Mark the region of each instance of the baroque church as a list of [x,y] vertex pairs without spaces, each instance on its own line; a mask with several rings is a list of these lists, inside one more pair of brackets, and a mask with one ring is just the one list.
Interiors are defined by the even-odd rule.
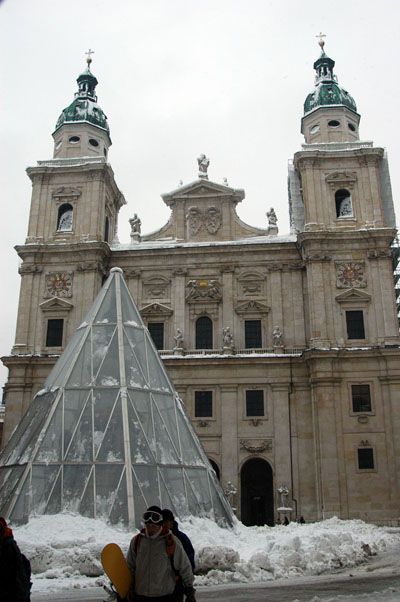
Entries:
[[274,208],[268,212],[268,228],[250,227],[238,217],[235,206],[245,198],[244,190],[213,182],[208,175],[209,158],[202,154],[198,159],[198,179],[161,196],[171,211],[169,222],[156,232],[144,234],[137,214],[131,220],[131,243],[119,244],[117,236],[118,213],[125,202],[107,158],[111,141],[107,118],[97,102],[97,80],[91,71],[89,55],[87,69],[77,78],[78,90],[72,103],[62,111],[55,128],[53,157],[26,169],[33,186],[26,242],[15,247],[21,260],[21,285],[15,342],[10,354],[1,359],[10,371],[5,390],[6,409],[3,444],[7,442],[97,296],[113,267],[121,269],[126,283],[208,459],[239,518],[247,525],[273,523],[284,514],[293,520],[302,515],[308,521],[332,517],[353,518],[394,525],[400,518],[400,342],[393,274],[393,240],[397,234],[386,151],[358,137],[360,117],[354,99],[338,83],[332,59],[327,56],[321,40],[321,54],[315,62],[315,87],[305,100],[301,129],[305,142],[289,164],[288,195],[291,233],[279,236]]

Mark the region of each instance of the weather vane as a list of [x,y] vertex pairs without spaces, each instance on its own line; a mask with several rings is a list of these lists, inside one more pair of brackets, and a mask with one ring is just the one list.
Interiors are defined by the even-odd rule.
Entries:
[[327,36],[321,32],[315,37],[319,38],[318,44],[320,45],[322,51],[324,51],[325,40],[323,39]]
[[87,55],[87,59],[86,59],[88,66],[89,69],[92,61],[91,55],[94,54],[94,51],[89,48],[89,49],[85,54]]

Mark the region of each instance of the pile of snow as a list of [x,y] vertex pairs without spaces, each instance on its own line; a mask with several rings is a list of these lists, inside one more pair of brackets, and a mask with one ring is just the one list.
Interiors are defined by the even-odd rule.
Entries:
[[[396,529],[382,528],[357,520],[345,521],[334,518],[317,523],[301,525],[293,522],[287,526],[263,527],[246,527],[237,521],[233,529],[223,529],[210,520],[191,517],[181,523],[181,529],[189,535],[195,548],[197,568],[196,585],[213,585],[236,582],[257,582],[303,575],[316,575],[343,567],[350,567],[362,563],[368,554],[374,554],[400,543],[400,533]],[[126,552],[133,534],[124,529],[110,526],[101,521],[74,515],[62,514],[34,518],[26,525],[14,528],[14,536],[21,549],[31,560],[33,576],[33,592],[52,591],[66,587],[88,587],[107,583],[99,560],[101,550],[106,543],[115,542]]]

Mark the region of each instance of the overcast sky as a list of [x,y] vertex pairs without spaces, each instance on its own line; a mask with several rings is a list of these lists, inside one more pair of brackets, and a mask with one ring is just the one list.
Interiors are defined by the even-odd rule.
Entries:
[[[313,0],[84,0],[0,0],[1,104],[2,143],[0,149],[2,290],[2,318],[0,326],[0,355],[8,355],[13,344],[19,291],[18,260],[13,245],[25,243],[31,188],[24,168],[53,156],[52,133],[60,111],[70,103],[77,88],[76,78],[85,68],[85,50],[94,49],[92,69],[98,80],[98,101],[108,117],[113,144],[108,157],[128,204],[120,213],[119,235],[121,242],[129,242],[129,217],[138,212],[144,234],[164,225],[170,214],[159,195],[197,178],[197,155],[205,152],[210,159],[209,178],[220,183],[225,176],[231,186],[245,189],[246,197],[238,207],[238,216],[251,225],[266,227],[265,211],[273,206],[277,214],[280,235],[289,232],[287,197],[287,162],[301,146],[300,124],[304,99],[313,88],[314,74],[312,65],[319,55],[316,33],[326,33],[326,53],[336,61],[335,71],[340,83],[354,98],[361,116],[360,137],[388,149],[395,206],[400,216],[400,148],[399,127],[400,91],[398,59],[399,53],[399,3],[395,0],[337,0],[331,3]],[[0,368],[0,384],[6,380],[6,370]]]

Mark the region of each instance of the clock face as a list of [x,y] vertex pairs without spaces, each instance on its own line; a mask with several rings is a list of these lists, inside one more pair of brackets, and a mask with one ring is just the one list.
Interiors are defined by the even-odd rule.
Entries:
[[355,263],[351,262],[353,263],[341,264],[337,267],[337,273],[338,287],[345,287],[358,286],[365,287],[366,285],[365,277],[364,272],[364,265],[361,263]]
[[47,292],[50,296],[65,297],[70,297],[72,294],[72,279],[71,274],[63,272],[63,273],[57,272],[59,273],[53,273],[46,275],[46,286]]

